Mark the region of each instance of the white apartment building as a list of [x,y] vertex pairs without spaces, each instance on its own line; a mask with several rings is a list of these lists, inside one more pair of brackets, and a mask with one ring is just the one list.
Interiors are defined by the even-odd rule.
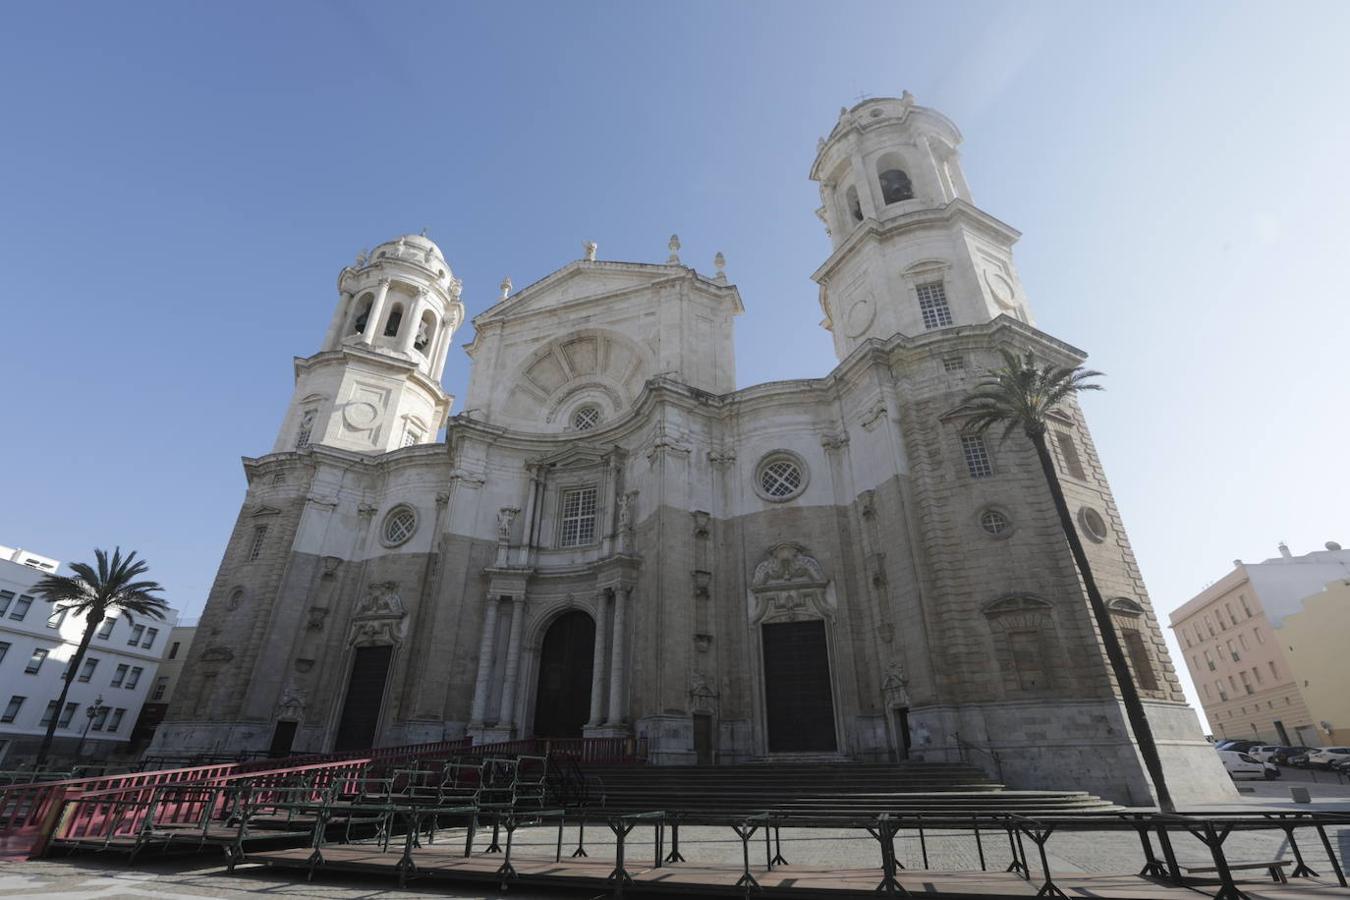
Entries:
[[125,748],[154,682],[178,614],[172,609],[164,622],[136,616],[134,624],[121,614],[103,621],[70,687],[65,706],[57,707],[63,676],[84,632],[85,618],[57,610],[34,594],[33,588],[44,575],[58,571],[60,562],[19,549],[0,547],[0,768],[13,768],[33,759],[52,716],[58,721],[53,755],[72,755],[84,737],[84,755],[97,758]]

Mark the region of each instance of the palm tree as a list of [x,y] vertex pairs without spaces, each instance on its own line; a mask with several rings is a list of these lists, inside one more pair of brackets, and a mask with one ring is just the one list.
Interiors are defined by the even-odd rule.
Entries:
[[118,546],[110,559],[105,550],[96,548],[97,567],[82,562],[69,564],[76,576],[46,575],[34,588],[34,594],[54,606],[53,612],[64,609],[86,617],[86,624],[80,643],[63,676],[63,684],[56,706],[57,714],[51,716],[34,768],[40,770],[45,765],[59,717],[59,711],[64,708],[70,685],[80,667],[94,634],[109,615],[120,612],[134,625],[133,613],[163,620],[169,607],[166,601],[152,594],[165,590],[157,582],[137,579],[148,570],[148,565],[132,551],[124,559]]
[[1039,365],[1029,351],[1022,358],[1004,348],[1002,368],[994,370],[965,397],[955,414],[966,416],[965,432],[980,435],[996,425],[1003,425],[1003,441],[1019,428],[1033,444],[1103,641],[1137,743],[1156,790],[1160,809],[1166,813],[1174,811],[1154,737],[1112,620],[1096,584],[1080,538],[1075,527],[1046,441],[1048,412],[1083,391],[1102,390],[1102,386],[1090,381],[1103,373],[1072,366]]

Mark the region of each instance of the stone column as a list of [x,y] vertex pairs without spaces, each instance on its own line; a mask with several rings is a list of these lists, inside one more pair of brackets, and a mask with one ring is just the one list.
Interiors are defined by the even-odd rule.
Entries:
[[626,640],[625,629],[625,613],[629,600],[630,589],[621,588],[615,590],[613,596],[614,603],[613,626],[611,642],[611,651],[609,705],[607,723],[612,726],[622,725],[624,721],[623,696],[624,692],[624,645]]
[[597,727],[603,723],[605,712],[605,694],[608,688],[605,676],[605,662],[607,653],[606,626],[609,589],[598,594],[594,646],[590,712],[588,726]]
[[489,692],[489,684],[495,656],[496,632],[499,599],[494,596],[488,596],[486,604],[482,634],[471,714],[471,726],[481,726],[484,722]]
[[416,336],[422,313],[425,308],[427,290],[423,289],[418,292],[417,297],[410,306],[409,312],[400,324],[402,335],[399,341],[398,350],[403,353],[411,353]]
[[350,312],[350,303],[353,295],[348,292],[341,292],[338,304],[322,345],[322,350],[326,351],[335,349],[339,345],[341,338],[341,330]]
[[519,594],[511,598],[511,622],[499,716],[497,723],[499,727],[510,727],[514,725],[514,710],[516,687],[519,670],[521,634],[523,629],[525,595]]
[[379,284],[379,288],[371,307],[365,328],[362,334],[362,341],[367,344],[372,344],[385,307],[391,283],[389,279],[382,279]]
[[534,543],[534,532],[539,503],[539,492],[541,477],[536,469],[529,467],[529,484],[522,538],[518,553],[516,564],[523,567],[529,565],[530,556]]

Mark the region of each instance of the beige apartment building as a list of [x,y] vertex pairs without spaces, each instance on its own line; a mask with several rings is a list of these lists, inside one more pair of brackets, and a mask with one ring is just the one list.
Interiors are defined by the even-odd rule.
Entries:
[[1288,615],[1277,632],[1280,644],[1287,654],[1297,685],[1303,696],[1325,745],[1350,745],[1350,691],[1345,690],[1350,683],[1350,657],[1345,653],[1350,636],[1350,580],[1341,579],[1329,584],[1321,591],[1302,600],[1301,610]]
[[[1335,666],[1335,644],[1348,633],[1343,625],[1331,636],[1312,634],[1325,626],[1316,623],[1316,616],[1333,603],[1318,603],[1312,616],[1302,602],[1329,584],[1350,579],[1350,554],[1332,541],[1322,550],[1295,557],[1286,545],[1279,544],[1280,556],[1251,565],[1235,559],[1233,570],[1172,613],[1170,619],[1215,738],[1253,739],[1288,745],[1325,746],[1335,741],[1322,722],[1333,723],[1327,700],[1335,694],[1327,669]],[[1318,681],[1329,681],[1320,693],[1312,689],[1314,676],[1303,671],[1312,666]],[[1345,684],[1350,667],[1340,661],[1340,684]]]

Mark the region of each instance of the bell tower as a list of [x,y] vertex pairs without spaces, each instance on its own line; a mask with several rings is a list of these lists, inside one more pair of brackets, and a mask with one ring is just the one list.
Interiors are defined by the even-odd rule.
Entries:
[[810,177],[819,184],[822,206],[818,211],[832,242],[832,254],[813,276],[819,285],[824,327],[833,334],[837,355],[841,360],[867,339],[887,339],[899,333],[914,337],[930,330],[986,322],[1002,314],[1030,323],[1025,294],[1013,264],[1011,248],[1020,233],[976,207],[962,171],[957,148],[963,138],[954,124],[941,113],[918,106],[907,91],[899,98],[871,98],[841,112],[830,134],[820,140]]
[[434,440],[454,401],[439,384],[452,337],[464,316],[459,284],[436,244],[422,235],[406,235],[358,255],[355,265],[344,267],[338,277],[339,301],[318,354],[295,360],[295,390],[273,452],[296,451],[317,443],[355,452],[381,453]]

